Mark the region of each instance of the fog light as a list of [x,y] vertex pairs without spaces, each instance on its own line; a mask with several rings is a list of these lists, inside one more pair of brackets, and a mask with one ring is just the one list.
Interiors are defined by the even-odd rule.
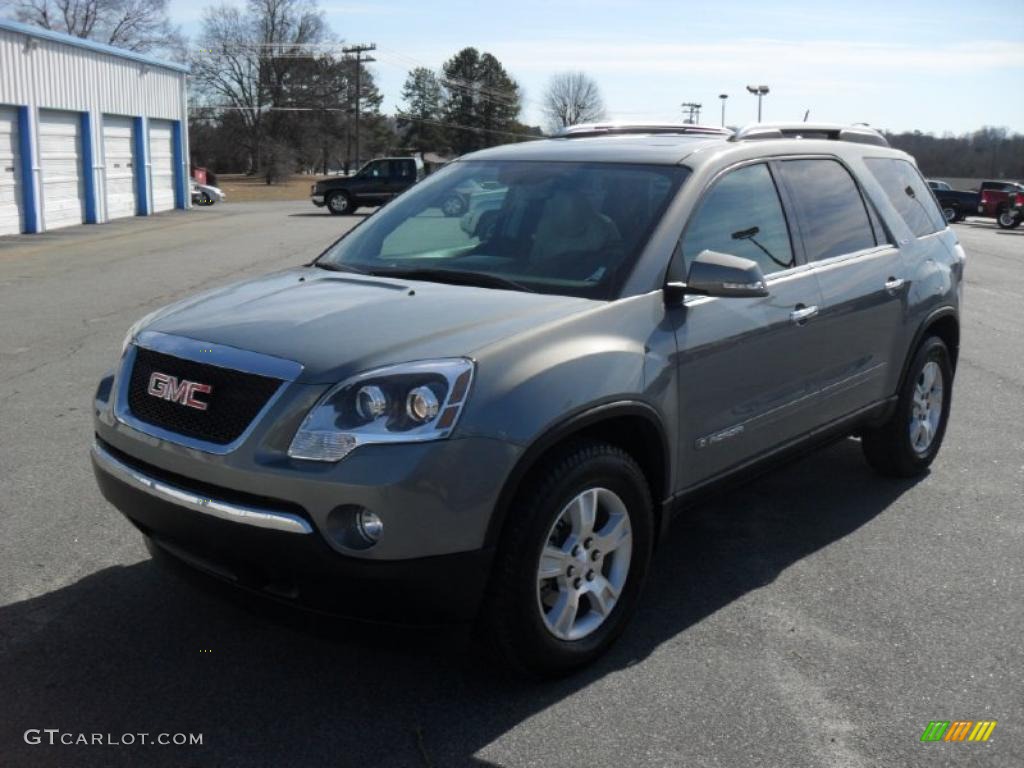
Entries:
[[343,549],[360,551],[369,549],[377,544],[383,533],[383,522],[377,514],[363,507],[356,505],[343,505],[332,510],[328,515],[326,522],[327,533],[330,539]]
[[358,514],[356,518],[356,526],[361,536],[370,544],[375,544],[381,537],[383,530],[383,522],[378,515],[371,511],[363,508]]

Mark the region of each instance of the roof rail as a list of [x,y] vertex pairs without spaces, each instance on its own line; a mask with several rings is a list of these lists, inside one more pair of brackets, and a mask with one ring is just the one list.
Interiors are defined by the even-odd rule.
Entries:
[[580,124],[566,127],[554,135],[558,138],[578,138],[608,135],[648,135],[652,134],[681,135],[691,134],[730,137],[733,133],[731,129],[685,123],[681,124],[662,123],[610,122]]
[[788,138],[837,140],[888,147],[889,143],[880,132],[866,125],[843,126],[838,124],[820,123],[755,123],[742,128],[731,137],[731,141],[777,139]]

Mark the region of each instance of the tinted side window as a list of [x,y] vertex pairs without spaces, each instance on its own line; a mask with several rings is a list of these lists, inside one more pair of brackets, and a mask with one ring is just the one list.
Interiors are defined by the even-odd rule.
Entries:
[[866,158],[865,163],[872,174],[879,182],[888,198],[915,236],[919,237],[933,233],[944,228],[946,224],[941,212],[919,173],[910,163],[904,160],[889,158]]
[[367,178],[376,179],[385,179],[389,177],[390,171],[390,161],[384,160],[373,162],[366,167],[364,173]]
[[803,160],[788,160],[781,163],[781,171],[797,211],[807,259],[814,261],[873,247],[877,244],[864,201],[850,173],[838,161],[827,159],[807,159]]
[[773,179],[766,165],[758,164],[732,171],[715,183],[688,224],[682,243],[682,253],[686,267],[705,249],[743,257],[757,262],[765,274],[782,270],[794,264],[793,254],[788,227]]

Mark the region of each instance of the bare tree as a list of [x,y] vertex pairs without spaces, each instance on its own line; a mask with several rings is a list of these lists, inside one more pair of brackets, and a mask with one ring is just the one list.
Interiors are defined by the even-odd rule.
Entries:
[[7,0],[6,5],[12,8],[16,18],[22,22],[138,52],[156,51],[175,59],[184,57],[184,41],[179,29],[171,23],[168,14],[168,0]]
[[606,113],[602,97],[596,82],[583,72],[565,72],[552,76],[544,96],[542,108],[547,119],[549,129],[556,131],[569,126],[603,119]]
[[249,153],[251,170],[258,171],[264,167],[263,154],[272,120],[286,118],[269,112],[270,107],[280,107],[287,102],[286,91],[291,76],[316,55],[312,48],[327,38],[327,30],[320,11],[306,0],[249,0],[246,12],[226,3],[207,9],[191,66],[198,106],[208,105],[236,112],[243,127],[245,145]]

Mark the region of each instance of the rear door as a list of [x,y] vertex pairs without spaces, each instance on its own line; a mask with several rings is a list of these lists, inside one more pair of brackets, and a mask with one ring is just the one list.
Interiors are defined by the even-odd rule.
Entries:
[[812,268],[801,264],[769,165],[758,163],[728,171],[713,182],[686,227],[672,269],[683,276],[690,262],[705,248],[757,261],[765,275],[770,296],[758,298],[689,297],[680,308],[669,311],[677,336],[680,413],[680,471],[684,486],[692,486],[767,452],[813,429],[818,423],[814,388],[825,339],[822,335],[815,316],[822,299]]
[[[782,160],[775,164],[792,206],[805,259],[811,264],[821,290],[823,302],[817,324],[830,343],[822,350],[820,377],[816,383],[823,421],[832,421],[890,395],[887,384],[892,366],[899,366],[903,361],[894,359],[904,311],[906,276],[900,252],[883,228],[875,211],[865,198],[849,169],[833,156]],[[929,203],[932,195],[922,190]]]
[[390,161],[390,171],[388,187],[389,195],[389,199],[394,197],[402,193],[416,182],[416,170],[415,161],[411,158],[407,159],[399,159]]

